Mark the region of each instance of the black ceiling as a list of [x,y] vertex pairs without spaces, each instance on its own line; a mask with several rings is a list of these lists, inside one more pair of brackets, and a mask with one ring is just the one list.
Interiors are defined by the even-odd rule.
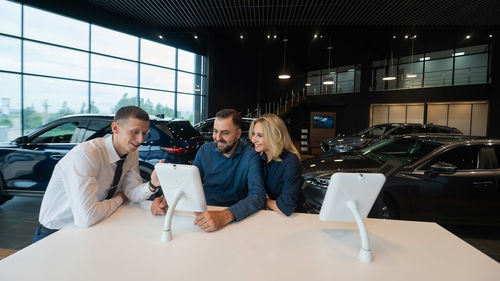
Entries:
[[205,30],[220,31],[239,28],[250,29],[315,27],[323,28],[349,26],[370,27],[396,26],[451,27],[500,27],[500,1],[494,0],[467,1],[459,0],[387,0],[383,1],[369,0],[265,0],[86,0],[87,4],[93,5],[97,9],[131,18],[150,25],[174,31],[200,31]]

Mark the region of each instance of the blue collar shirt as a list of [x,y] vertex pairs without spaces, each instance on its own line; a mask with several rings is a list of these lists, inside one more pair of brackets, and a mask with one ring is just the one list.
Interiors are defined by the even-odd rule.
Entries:
[[234,153],[228,157],[218,152],[215,142],[212,141],[203,145],[199,150],[193,163],[199,169],[203,184],[206,200],[208,205],[222,206],[227,206],[234,216],[236,221],[240,220],[263,208],[265,204],[265,191],[260,157],[250,145],[239,141],[236,149]]

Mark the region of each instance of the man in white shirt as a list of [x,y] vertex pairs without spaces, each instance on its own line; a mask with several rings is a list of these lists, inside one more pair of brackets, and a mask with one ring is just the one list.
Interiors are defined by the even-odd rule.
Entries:
[[149,130],[149,115],[139,107],[133,106],[127,106],[119,109],[116,114],[112,126],[113,135],[106,138],[98,138],[79,144],[66,154],[56,165],[42,201],[38,226],[34,238],[35,242],[72,223],[80,227],[88,227],[97,223],[111,215],[116,209],[128,199],[134,202],[145,200],[159,189],[159,180],[154,170],[149,183],[142,183],[138,167],[138,148],[144,141]]

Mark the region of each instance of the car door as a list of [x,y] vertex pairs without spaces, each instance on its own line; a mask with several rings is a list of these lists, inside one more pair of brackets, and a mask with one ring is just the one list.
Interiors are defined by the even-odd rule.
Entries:
[[20,144],[20,147],[8,155],[4,158],[3,174],[7,189],[14,190],[25,193],[40,191],[45,190],[52,174],[53,169],[58,161],[81,140],[82,126],[84,122],[73,120],[67,122],[57,123],[34,135],[28,137],[25,143]]
[[[442,222],[464,222],[469,223],[499,220],[493,216],[492,207],[498,195],[497,188],[498,164],[484,163],[483,158],[491,148],[484,145],[469,145],[465,144],[440,153],[424,164],[413,174],[418,180],[414,181],[411,193],[412,203],[412,211],[415,217],[427,220],[436,220]],[[443,174],[435,175],[424,172],[430,170],[432,165],[441,162],[452,164],[458,168],[454,174]]]

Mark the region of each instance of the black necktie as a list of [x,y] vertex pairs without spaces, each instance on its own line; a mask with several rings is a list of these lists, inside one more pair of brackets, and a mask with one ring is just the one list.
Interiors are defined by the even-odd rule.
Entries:
[[118,184],[122,173],[122,169],[125,158],[122,159],[116,162],[117,164],[112,184],[107,196],[106,199],[108,199],[112,198],[117,189]]

